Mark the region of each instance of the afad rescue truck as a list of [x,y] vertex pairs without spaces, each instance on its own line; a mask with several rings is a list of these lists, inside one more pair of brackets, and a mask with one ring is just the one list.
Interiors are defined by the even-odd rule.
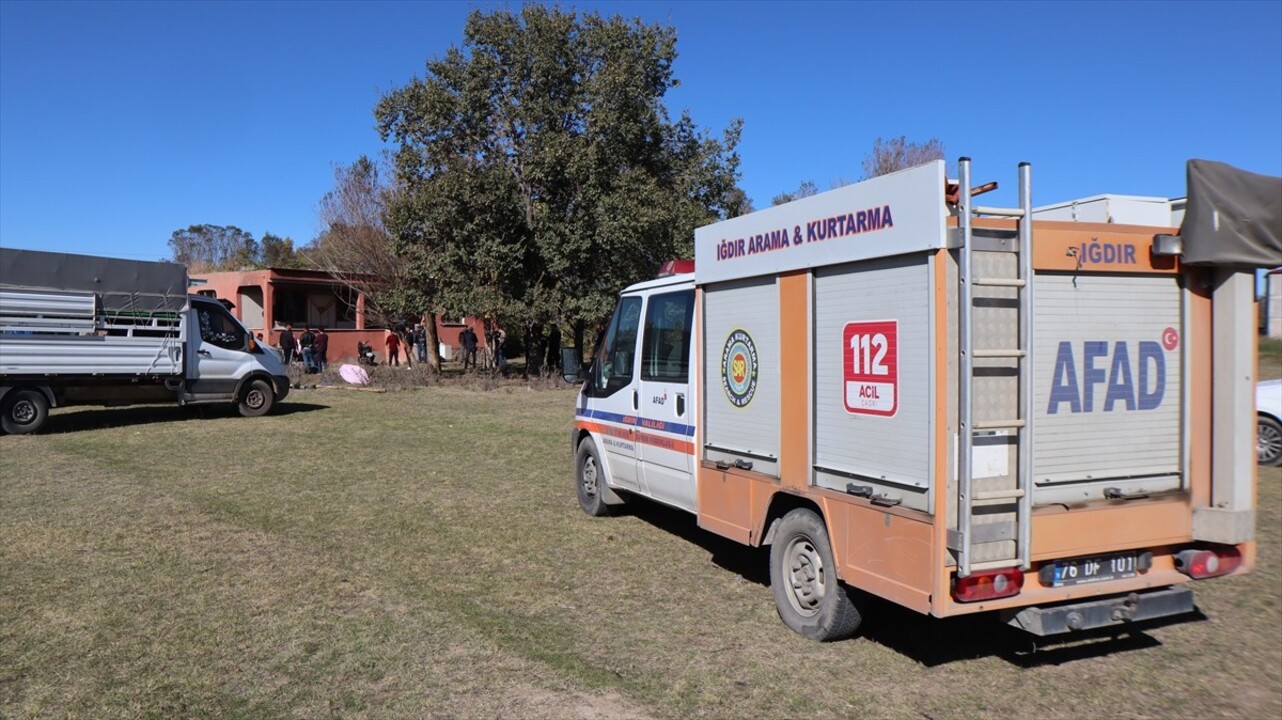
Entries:
[[578,500],[594,516],[636,496],[693,512],[700,527],[749,546],[769,545],[770,580],[780,616],[791,629],[816,640],[834,640],[853,634],[861,620],[847,590],[853,587],[937,618],[984,612],[1036,635],[1047,636],[1186,614],[1195,608],[1189,581],[1248,572],[1254,562],[1254,429],[1255,333],[1252,267],[1282,263],[1282,179],[1251,175],[1214,162],[1190,161],[1188,203],[1182,229],[1033,219],[1030,166],[1019,166],[1019,208],[988,208],[974,204],[969,159],[962,158],[957,181],[948,182],[942,160],[697,229],[694,268],[624,289],[590,363],[576,376],[584,379],[572,432]]

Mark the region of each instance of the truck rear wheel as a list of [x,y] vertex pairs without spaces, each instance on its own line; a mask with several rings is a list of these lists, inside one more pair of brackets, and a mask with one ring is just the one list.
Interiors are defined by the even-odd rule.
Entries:
[[838,578],[834,559],[826,527],[818,515],[809,509],[799,508],[789,512],[780,520],[770,554],[770,579],[779,615],[786,625],[803,636],[823,642],[845,639],[854,633],[861,621],[861,617]]
[[604,477],[598,454],[591,439],[584,439],[579,445],[576,454],[576,486],[578,500],[583,511],[592,516],[604,516],[610,514],[610,509],[603,498],[603,489]]
[[17,435],[34,433],[41,429],[47,420],[48,412],[48,401],[42,393],[36,390],[25,389],[11,392],[5,399],[0,417],[0,427],[7,433]]
[[238,408],[241,415],[247,417],[261,416],[270,411],[274,401],[273,391],[266,381],[259,379],[255,379],[248,384],[243,392]]

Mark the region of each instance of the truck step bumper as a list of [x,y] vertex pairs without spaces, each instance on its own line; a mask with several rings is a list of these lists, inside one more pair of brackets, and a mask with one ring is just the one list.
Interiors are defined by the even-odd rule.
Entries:
[[1190,613],[1194,610],[1193,591],[1182,586],[1159,590],[1047,607],[1032,607],[1002,612],[1003,619],[1010,624],[1038,636],[1047,636],[1114,626]]

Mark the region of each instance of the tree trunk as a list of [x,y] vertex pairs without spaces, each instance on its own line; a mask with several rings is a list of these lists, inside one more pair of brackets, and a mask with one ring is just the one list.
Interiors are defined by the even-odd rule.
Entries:
[[585,357],[584,346],[584,340],[585,322],[581,319],[574,322],[574,346],[577,352],[580,366],[582,366]]
[[524,374],[525,378],[541,376],[542,372],[543,346],[542,327],[540,323],[527,323],[525,329],[525,357],[526,361]]
[[437,314],[433,313],[428,313],[423,316],[423,321],[426,337],[428,363],[435,373],[440,374],[442,370],[439,350],[440,344],[437,329]]

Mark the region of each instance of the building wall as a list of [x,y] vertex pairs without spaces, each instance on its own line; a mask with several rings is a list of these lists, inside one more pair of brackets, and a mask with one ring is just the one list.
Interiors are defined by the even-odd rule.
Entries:
[[[285,324],[274,317],[275,293],[285,286],[296,290],[303,285],[319,292],[342,292],[344,286],[320,271],[260,270],[217,272],[207,273],[192,277],[199,283],[190,288],[192,292],[229,300],[236,305],[231,312],[254,334],[263,334],[263,340],[276,347]],[[364,328],[363,303],[357,302],[356,328],[333,327],[330,323],[311,322],[313,327],[324,326],[329,337],[328,358],[331,363],[356,361],[358,342],[368,343],[373,349],[381,362],[385,362],[387,330]],[[445,322],[438,318],[436,325],[443,359],[458,359],[461,346],[460,336],[464,328],[470,326],[477,335],[479,350],[486,347],[484,324],[480,319],[469,317],[461,321]],[[293,329],[296,338],[303,334],[305,323],[295,321]],[[243,288],[256,288],[248,293],[241,292]]]

